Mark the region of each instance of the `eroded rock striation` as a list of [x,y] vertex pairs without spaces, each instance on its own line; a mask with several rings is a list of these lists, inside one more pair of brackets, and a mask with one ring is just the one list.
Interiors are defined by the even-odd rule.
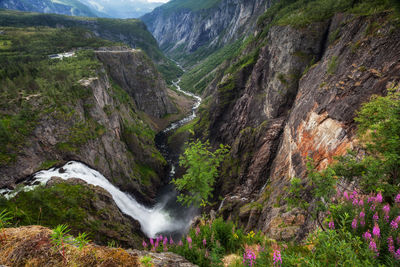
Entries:
[[215,143],[224,143],[232,146],[230,158],[227,164],[223,167],[218,189],[225,197],[220,209],[225,218],[235,217],[248,229],[259,229],[277,239],[302,238],[312,226],[311,219],[296,210],[289,212],[284,201],[292,177],[306,177],[306,157],[312,158],[319,168],[323,168],[333,161],[334,156],[341,155],[354,146],[355,128],[354,118],[357,110],[374,94],[384,94],[387,89],[400,82],[400,32],[384,14],[368,17],[359,17],[343,14],[336,14],[333,18],[324,22],[315,23],[305,28],[294,28],[290,26],[272,26],[266,38],[266,44],[262,47],[255,63],[246,66],[232,74],[228,74],[215,86],[206,90],[212,94],[209,110],[203,112],[199,124],[203,126],[202,132],[209,133],[208,137]]
[[219,48],[231,41],[240,37],[246,32],[254,28],[257,17],[262,14],[272,1],[266,0],[249,0],[245,1],[237,0],[224,0],[220,1],[214,1],[214,4],[205,8],[187,8],[183,5],[176,7],[170,7],[169,4],[156,8],[153,12],[147,14],[141,18],[146,24],[149,30],[157,40],[162,50],[170,55],[182,56],[182,54],[189,54],[195,52],[200,48],[211,49]]

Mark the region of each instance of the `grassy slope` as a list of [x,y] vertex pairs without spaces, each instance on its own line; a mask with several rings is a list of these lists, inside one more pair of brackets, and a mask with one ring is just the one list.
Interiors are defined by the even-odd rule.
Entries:
[[175,79],[183,72],[173,62],[166,58],[160,50],[156,41],[141,20],[132,19],[126,20],[116,19],[94,18],[73,17],[61,15],[32,13],[6,10],[0,10],[0,26],[22,27],[39,26],[57,27],[60,24],[66,27],[79,27],[91,30],[95,30],[104,38],[114,41],[121,42],[120,35],[124,35],[129,43],[129,39],[139,48],[143,50],[150,58],[158,64],[158,68],[168,82]]

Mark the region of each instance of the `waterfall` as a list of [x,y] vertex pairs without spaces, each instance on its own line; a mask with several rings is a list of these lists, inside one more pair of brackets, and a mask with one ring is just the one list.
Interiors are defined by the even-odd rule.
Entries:
[[41,182],[39,183],[44,184],[54,176],[67,180],[71,178],[78,178],[83,180],[89,184],[101,187],[110,193],[119,209],[125,214],[128,215],[136,220],[140,223],[142,231],[149,237],[154,238],[160,233],[171,232],[182,232],[182,230],[187,230],[190,224],[190,219],[186,218],[180,219],[172,218],[164,208],[166,201],[162,201],[152,208],[148,208],[140,204],[130,195],[120,190],[106,179],[102,174],[80,162],[70,161],[61,168],[53,168],[49,170],[40,171],[34,175],[35,180]]

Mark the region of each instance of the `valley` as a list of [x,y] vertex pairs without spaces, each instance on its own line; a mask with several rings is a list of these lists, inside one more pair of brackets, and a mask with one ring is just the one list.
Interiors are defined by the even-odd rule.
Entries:
[[[0,243],[7,244],[7,252],[0,249],[0,265],[17,266],[43,261],[44,254],[27,253],[24,257],[9,256],[19,252],[18,228],[30,227],[44,238],[42,243],[32,236],[31,241],[60,249],[60,255],[52,257],[59,266],[87,266],[85,246],[95,253],[121,252],[124,257],[106,256],[115,266],[126,266],[124,260],[140,266],[245,266],[397,266],[400,259],[399,205],[400,201],[399,173],[400,5],[394,0],[249,0],[222,0],[192,1],[172,0],[137,19],[119,19],[84,17],[0,10],[0,202],[0,228],[14,237],[0,236]],[[55,243],[50,232],[56,233],[64,224],[73,236],[61,237],[73,257],[64,254],[64,246]],[[112,249],[96,250],[85,241],[85,234],[95,243]]]

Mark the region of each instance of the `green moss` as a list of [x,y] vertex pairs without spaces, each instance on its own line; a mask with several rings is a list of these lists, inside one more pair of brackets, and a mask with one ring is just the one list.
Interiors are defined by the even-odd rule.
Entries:
[[54,166],[60,163],[60,161],[56,160],[47,160],[43,162],[42,162],[41,166],[40,164],[39,170],[45,170],[49,169]]
[[50,227],[54,227],[60,224],[67,224],[76,229],[83,230],[87,230],[84,222],[87,215],[87,210],[81,206],[94,196],[92,191],[80,185],[70,185],[65,183],[61,183],[49,188],[39,187],[32,191],[25,192],[21,192],[15,197],[9,200],[2,198],[0,200],[0,206],[3,210],[5,208],[12,213],[15,225],[29,225],[38,224]]
[[336,73],[338,66],[339,62],[338,61],[338,57],[336,56],[332,56],[329,63],[328,64],[327,69],[327,73],[330,75],[332,75]]

